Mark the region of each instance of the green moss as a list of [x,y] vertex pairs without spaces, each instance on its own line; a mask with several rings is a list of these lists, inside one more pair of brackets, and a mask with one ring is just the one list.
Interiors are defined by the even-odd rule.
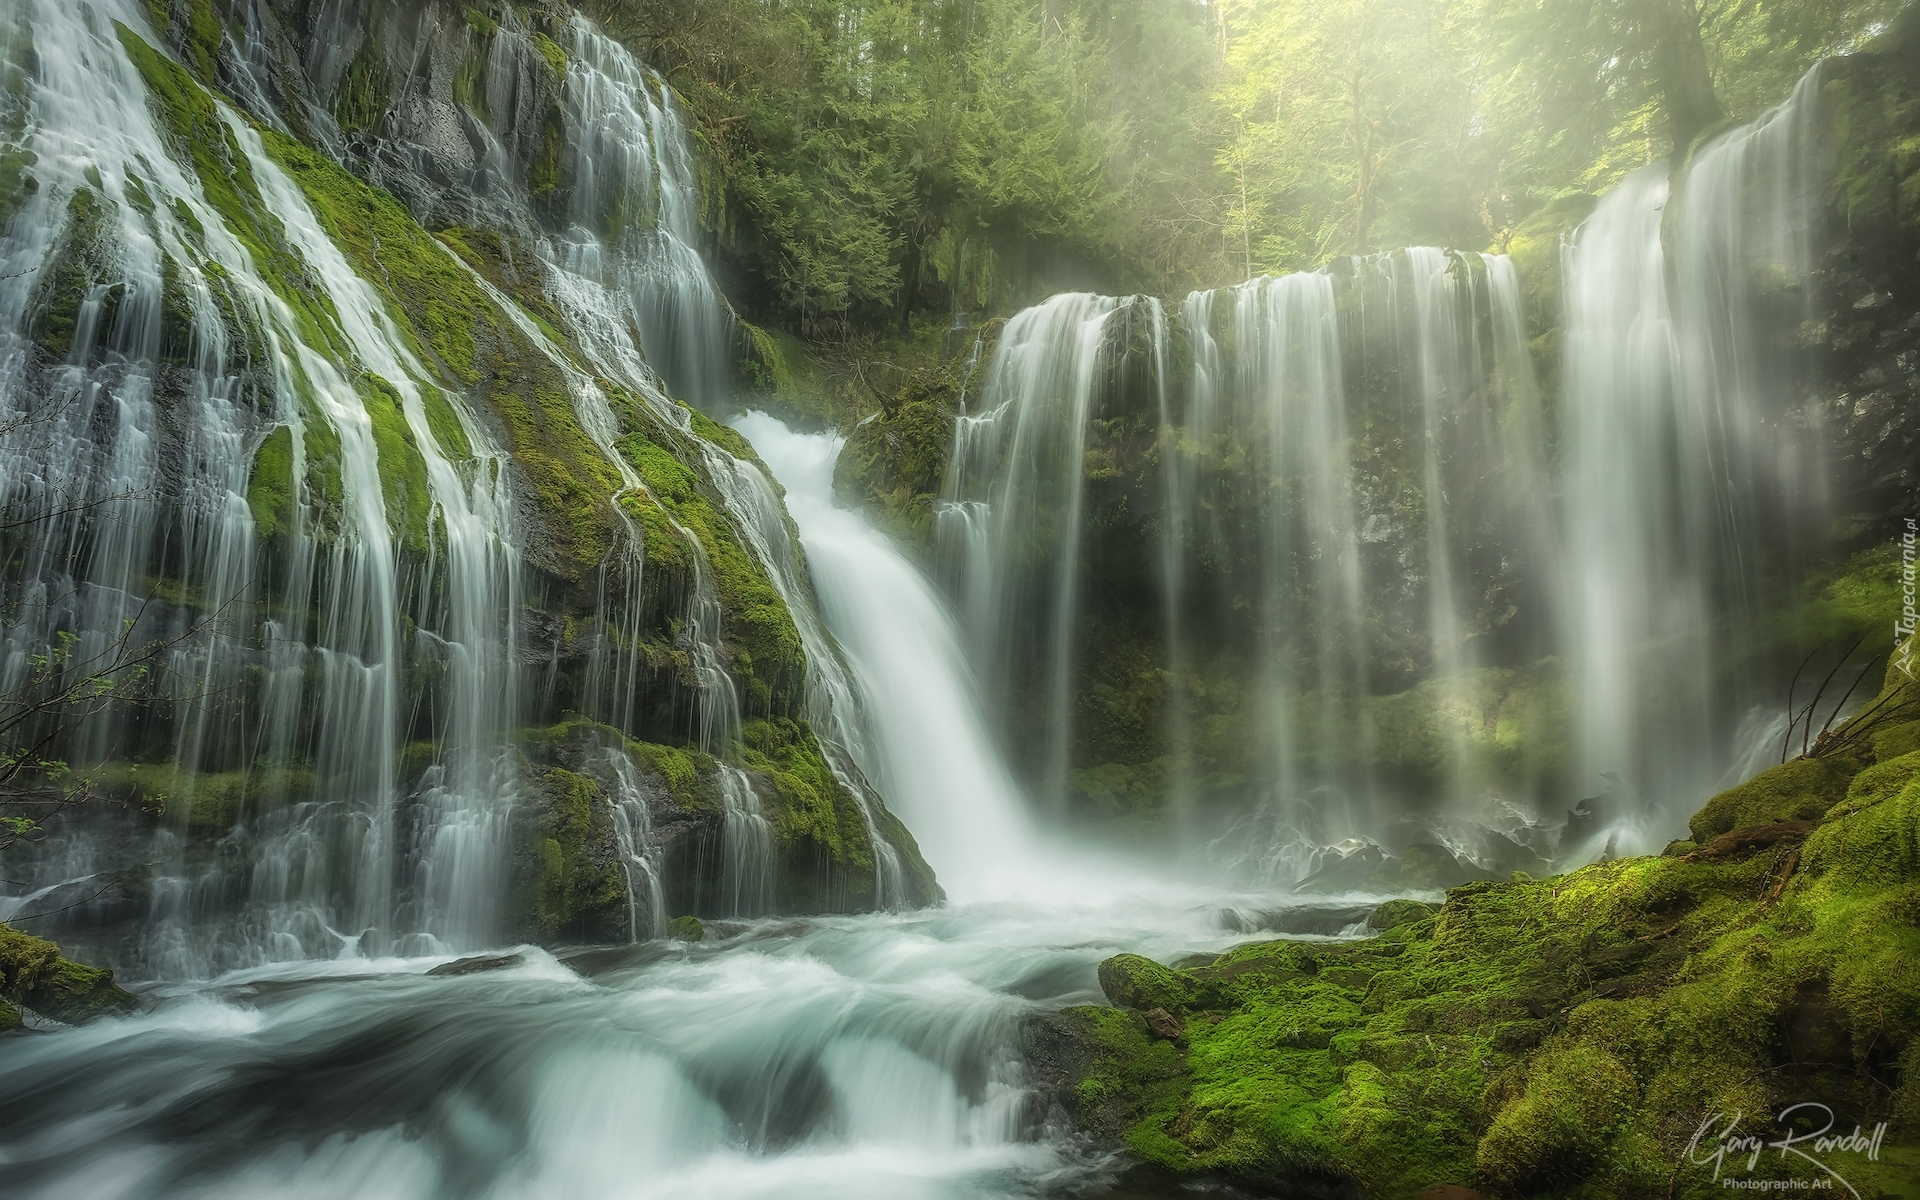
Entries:
[[1802,758],[1774,767],[1735,787],[1713,797],[1689,823],[1695,841],[1702,844],[1729,830],[1789,820],[1816,820],[1846,795],[1854,764],[1822,758]]
[[535,196],[545,196],[554,192],[561,182],[566,140],[564,116],[557,106],[550,106],[543,119],[540,145],[527,169],[528,190]]
[[[717,498],[704,489],[700,477],[662,443],[635,432],[623,439],[620,448],[644,480],[655,501],[697,539],[711,569],[714,587],[724,612],[724,634],[733,672],[742,685],[743,707],[749,714],[767,716],[800,716],[805,684],[805,653],[791,615],[761,565],[744,546]],[[672,555],[670,527],[661,524],[660,550]],[[648,527],[649,556],[655,551],[654,527]]]
[[0,231],[4,231],[13,217],[38,190],[40,184],[30,170],[38,163],[38,156],[32,151],[10,143],[0,143]]
[[668,921],[666,927],[666,936],[673,940],[694,943],[704,940],[706,932],[704,927],[698,918],[691,916],[679,916]]
[[529,36],[529,41],[540,54],[554,74],[557,80],[563,81],[568,69],[568,58],[565,50],[544,33],[536,31]]
[[1111,1001],[1120,1007],[1144,1010],[1152,1008],[1180,1009],[1193,1002],[1196,988],[1188,979],[1149,959],[1136,954],[1121,954],[1103,961],[1098,972],[1101,987]]
[[[30,304],[29,331],[34,340],[55,358],[65,360],[71,353],[83,304],[94,289],[111,276],[118,243],[110,217],[111,207],[93,189],[79,187],[69,199],[65,225],[46,266],[41,269]],[[95,336],[105,335],[117,305],[117,294],[110,294]]]
[[1501,1107],[1476,1149],[1476,1165],[1480,1174],[1506,1191],[1523,1194],[1569,1187],[1605,1173],[1615,1140],[1639,1100],[1637,1084],[1623,1065],[1602,1048],[1575,1044],[1542,1055],[1527,1065],[1522,1093]]
[[781,717],[746,721],[742,731],[742,761],[749,768],[764,774],[771,781],[774,797],[768,814],[780,845],[806,844],[823,849],[835,865],[857,874],[873,871],[874,861],[863,814],[827,764],[809,726],[791,719]]
[[[304,145],[268,131],[262,135],[273,155],[297,182],[325,228],[361,275],[373,283],[397,314],[424,361],[443,369],[446,384],[466,390],[471,404],[489,406],[509,434],[506,448],[527,480],[546,527],[554,572],[572,579],[590,578],[612,545],[614,534],[609,498],[621,489],[621,478],[579,426],[567,378],[498,309],[455,254],[476,256],[468,265],[506,292],[514,283],[500,274],[503,264],[480,253],[473,237],[440,243],[423,231],[391,196],[365,185]],[[464,442],[449,411],[437,416],[432,401],[427,412],[436,437],[450,455]]]
[[1426,920],[1432,916],[1436,910],[1434,906],[1417,901],[1405,899],[1394,899],[1381,904],[1369,916],[1366,922],[1369,928],[1382,931],[1387,931]]
[[[1852,772],[1819,762],[1766,773],[1739,803],[1716,798],[1715,830],[1812,810],[1819,823],[1803,847],[1792,829],[1711,851],[1599,864],[1559,878],[1455,887],[1431,920],[1410,907],[1381,914],[1382,937],[1346,944],[1255,943],[1199,967],[1174,971],[1128,955],[1102,965],[1102,981],[1117,1001],[1165,1007],[1183,1022],[1183,1048],[1149,1040],[1132,1013],[1064,1015],[1085,1057],[1068,1082],[1083,1125],[1109,1124],[1138,1155],[1175,1172],[1220,1172],[1270,1188],[1291,1184],[1301,1173],[1340,1176],[1381,1197],[1406,1197],[1435,1184],[1471,1185],[1491,1195],[1609,1196],[1707,1195],[1714,1181],[1685,1162],[1691,1135],[1712,1112],[1774,1113],[1792,1101],[1817,1100],[1866,1125],[1916,1104],[1914,1076],[1897,1068],[1920,1027],[1920,779],[1904,755],[1858,773],[1846,803],[1830,806]],[[1893,1186],[1906,1164],[1858,1162],[1855,1186]],[[1133,1072],[1126,1056],[1179,1055],[1161,1074]]]
[[188,20],[183,48],[202,82],[213,82],[215,75],[215,61],[225,38],[225,30],[211,0],[184,0]]
[[547,938],[584,929],[616,911],[624,915],[625,883],[617,862],[603,850],[612,842],[611,821],[600,786],[590,777],[555,767],[541,774],[534,803],[538,815],[528,831],[533,859],[537,865],[530,890],[538,937]]
[[430,533],[428,525],[433,503],[424,460],[405,415],[402,400],[390,384],[376,376],[364,373],[359,380],[361,399],[369,418],[379,464],[388,520],[398,543],[413,554],[425,554]]
[[[247,249],[257,272],[292,313],[302,341],[336,361],[350,357],[338,332],[338,320],[328,296],[308,277],[306,265],[288,244],[281,223],[263,201],[249,161],[220,115],[212,97],[179,65],[158,52],[125,26],[115,23],[119,39],[147,85],[148,99],[169,139],[172,155],[200,179],[202,194],[231,232]],[[192,217],[182,206],[183,219]]]
[[665,781],[674,800],[683,808],[694,809],[699,803],[699,769],[694,752],[650,743],[632,743],[629,750],[654,769]]
[[263,542],[292,529],[294,522],[293,430],[286,426],[277,426],[256,451],[249,477],[247,496],[257,535]]
[[147,764],[116,762],[86,769],[85,778],[98,790],[124,804],[179,821],[192,830],[224,834],[248,815],[272,806],[299,803],[315,794],[317,777],[309,767],[265,767],[249,771],[199,772],[169,764]]
[[[77,964],[62,957],[56,944],[0,924],[0,997],[59,1021],[75,1025],[99,1017],[127,1011],[136,1005],[133,997],[115,985],[111,971]],[[0,1013],[0,1030],[6,1029],[5,1013]],[[8,1007],[17,1025],[19,1016]]]
[[388,91],[388,69],[381,42],[375,37],[368,35],[351,61],[339,85],[334,104],[334,115],[343,131],[377,129],[390,103]]

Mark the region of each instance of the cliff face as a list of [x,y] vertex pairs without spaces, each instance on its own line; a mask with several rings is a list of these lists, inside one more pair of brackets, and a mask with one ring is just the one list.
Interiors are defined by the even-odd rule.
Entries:
[[[643,937],[679,913],[840,911],[938,898],[929,870],[846,751],[848,723],[818,681],[845,669],[812,613],[811,587],[775,489],[744,441],[694,407],[731,389],[732,317],[699,259],[693,153],[663,84],[569,10],[366,4],[155,3],[67,28],[52,11],[31,13],[28,61],[15,64],[7,157],[8,247],[33,279],[17,288],[9,449],[45,487],[8,494],[35,543],[8,567],[7,601],[20,637],[165,648],[171,670],[115,682],[111,703],[46,717],[55,757],[106,800],[39,853],[50,882],[78,854],[115,880],[107,895],[56,920],[75,936],[135,939],[156,912],[212,937],[211,961],[245,960],[263,934],[324,953],[332,921],[461,940]],[[91,86],[129,104],[127,136],[87,148],[62,123]],[[60,686],[58,670],[8,680],[26,689]],[[168,900],[180,877],[220,881]],[[313,915],[274,933],[289,905]]]

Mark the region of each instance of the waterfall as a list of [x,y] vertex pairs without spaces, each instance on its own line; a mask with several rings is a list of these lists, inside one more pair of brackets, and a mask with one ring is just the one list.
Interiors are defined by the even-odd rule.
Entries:
[[860,766],[891,800],[891,806],[913,830],[949,893],[957,900],[995,894],[1012,884],[1031,883],[1033,834],[1025,804],[987,728],[960,633],[941,598],[888,541],[855,513],[834,505],[831,472],[841,444],[835,435],[796,435],[765,414],[752,413],[736,422],[783,483],[832,632],[846,650],[853,678],[873,727],[873,736],[861,743]]
[[[1080,542],[1087,428],[1108,322],[1123,304],[1112,298],[1071,292],[1020,313],[1008,322],[988,365],[977,418],[963,416],[957,424],[948,490],[963,544],[958,552],[968,576],[959,584],[968,599],[966,617],[974,643],[992,665],[991,687],[1006,700],[1012,661],[1034,650],[1047,656],[1040,712],[1031,715],[1044,724],[1043,796],[1064,795],[1073,725],[1070,703],[1081,553]],[[1036,586],[1044,597],[1040,610],[1032,607]]]
[[[1201,797],[1233,795],[1257,808],[1260,831],[1229,834],[1228,857],[1261,880],[1299,881],[1340,838],[1375,838],[1411,807],[1465,815],[1500,799],[1484,760],[1497,733],[1485,711],[1485,597],[1468,595],[1494,570],[1499,589],[1550,588],[1555,545],[1546,437],[1516,272],[1505,257],[1416,248],[1187,296],[1175,321],[1149,300],[1062,295],[1009,321],[970,413],[960,414],[939,529],[948,577],[995,704],[1013,712],[1022,693],[1048,696],[1046,707],[1016,715],[1046,739],[1031,775],[1043,794],[1098,791],[1111,773],[1073,741],[1076,654],[1099,655],[1104,607],[1132,602],[1160,613],[1153,649],[1163,667],[1156,735],[1166,751],[1143,776],[1166,793],[1179,836],[1191,840]],[[1436,735],[1445,743],[1437,796],[1421,802],[1375,764],[1405,733],[1382,733],[1381,678],[1430,679]],[[1244,680],[1246,717],[1223,749],[1218,711],[1221,678]],[[1101,480],[1157,457],[1154,496],[1114,495]],[[1112,600],[1075,591],[1087,563],[1100,563]],[[1153,580],[1150,594],[1132,591],[1135,573]]]
[[[544,291],[565,320],[566,331],[598,372],[638,396],[650,417],[676,433],[698,458],[743,542],[764,568],[795,622],[807,659],[807,716],[836,775],[861,808],[876,858],[874,892],[877,904],[896,904],[902,895],[899,856],[873,815],[880,802],[858,770],[863,717],[835,645],[819,624],[806,574],[791,540],[784,511],[762,470],[695,432],[692,412],[675,398],[703,406],[726,400],[733,317],[698,252],[697,195],[686,132],[665,82],[577,14],[567,27],[571,40],[566,86],[570,223],[563,233],[542,243],[547,269]],[[692,533],[675,525],[696,559],[695,599],[686,630],[703,681],[698,740],[703,751],[725,758],[740,735],[740,702],[719,660],[719,607],[711,581],[712,568]],[[773,860],[771,833],[744,775],[724,769],[729,895],[745,898],[742,913],[762,912],[769,901]],[[481,280],[524,331],[569,377],[582,426],[621,472],[628,493],[646,494],[644,481],[618,451],[622,423],[600,383],[567,361],[565,352],[516,305]],[[602,650],[601,691],[616,699],[631,694],[632,667],[608,646]],[[639,536],[630,527],[623,610],[637,611],[643,570]],[[495,63],[526,53],[525,34],[503,25],[490,52]]]
[[[11,222],[8,240],[5,502],[26,520],[26,569],[10,578],[6,687],[24,686],[37,648],[74,638],[76,671],[126,635],[171,637],[172,719],[156,729],[115,707],[89,718],[75,748],[111,778],[138,776],[134,760],[169,738],[171,767],[146,768],[166,795],[169,820],[157,834],[151,968],[198,975],[236,961],[330,952],[370,931],[463,943],[491,928],[498,825],[516,782],[500,738],[512,721],[516,574],[503,455],[453,395],[436,389],[370,287],[356,276],[248,125],[219,109],[255,203],[274,214],[315,289],[296,309],[152,122],[140,73],[108,22],[59,5],[33,5],[30,18],[40,65],[28,105],[40,187]],[[234,885],[182,837],[187,814],[234,802],[260,815],[237,906],[224,899]],[[400,752],[414,704],[430,699],[437,756],[427,767],[422,826],[399,828]],[[80,289],[69,335],[45,324],[66,300],[59,288]],[[248,502],[275,468],[283,498],[262,511]],[[115,866],[79,837],[70,854],[100,870]],[[422,492],[400,495],[386,478],[416,478]],[[144,28],[144,15],[106,7],[129,27]],[[418,900],[397,910],[396,887]]]
[[699,253],[699,196],[688,137],[664,81],[637,62],[626,50],[575,13],[568,24],[571,58],[567,81],[567,168],[571,176],[573,228],[554,243],[555,261],[573,273],[592,279],[613,296],[638,330],[640,350],[672,394],[702,407],[728,399],[733,318]]
[[[79,821],[38,851],[36,896],[76,897],[41,928],[61,929],[85,879],[105,879],[120,913],[143,907],[141,943],[126,961],[157,974],[193,976],[273,959],[479,946],[499,937],[514,847],[508,835],[527,784],[518,730],[545,715],[522,641],[528,615],[518,515],[529,507],[492,414],[482,420],[372,279],[362,277],[263,132],[214,98],[195,139],[227,142],[234,180],[214,179],[163,122],[142,72],[174,70],[138,5],[91,10],[31,5],[9,44],[10,62],[34,48],[21,140],[34,148],[33,180],[0,245],[5,380],[0,382],[0,501],[27,537],[6,586],[1,683],[11,692],[67,686],[123,646],[165,643],[164,695],[86,713],[59,746],[95,785],[166,807],[149,845],[134,845],[103,821]],[[450,250],[429,243],[560,378],[579,428],[620,481],[609,506],[619,537],[599,569],[580,698],[584,716],[629,732],[637,718],[648,573],[643,513],[687,547],[686,609],[674,624],[692,694],[685,740],[716,760],[721,845],[714,885],[737,914],[763,914],[774,906],[775,832],[741,763],[742,701],[722,644],[722,601],[700,537],[657,503],[621,443],[636,431],[684,459],[714,491],[731,527],[791,611],[807,658],[805,712],[827,761],[866,819],[876,904],[903,903],[902,864],[861,763],[875,759],[859,697],[819,616],[789,520],[762,469],[707,440],[714,430],[674,397],[719,404],[729,390],[733,317],[697,250],[699,212],[688,136],[666,85],[580,18],[564,24],[563,52],[510,12],[497,27],[465,35],[477,69],[468,96],[478,148],[467,207],[527,225],[539,313]],[[588,765],[612,822],[634,935],[663,928],[664,864],[632,765],[608,745]],[[230,32],[241,102],[270,130],[285,130],[258,11]],[[533,69],[559,71],[551,180],[529,160],[524,98]],[[331,118],[316,105],[298,121],[338,150]],[[51,672],[44,647],[68,649]]]
[[[1171,322],[1152,300],[1065,294],[1016,315],[1003,329],[980,388],[960,413],[937,527],[945,578],[1022,772],[1042,798],[1124,807],[1140,788],[1164,797],[1174,825],[1192,837],[1196,806],[1254,811],[1254,824],[1219,841],[1260,878],[1299,881],[1342,839],[1437,838],[1456,819],[1501,829],[1515,810],[1547,822],[1578,799],[1599,822],[1594,844],[1558,846],[1567,859],[1656,847],[1719,784],[1774,680],[1760,622],[1829,533],[1821,444],[1792,337],[1808,312],[1815,226],[1814,71],[1780,108],[1703,146],[1677,185],[1658,164],[1631,175],[1605,197],[1564,248],[1565,352],[1556,395],[1542,396],[1519,276],[1507,257],[1416,247],[1188,296]],[[1075,711],[1124,685],[1084,669],[1096,644],[1108,657],[1149,654],[1163,679],[1130,696],[1152,750],[1106,764]],[[1115,606],[1155,609],[1160,628],[1110,647]],[[1118,485],[1151,462],[1152,496]],[[1111,596],[1087,592],[1091,571]]]
[[1805,318],[1811,250],[1812,120],[1820,72],[1816,67],[1781,107],[1703,147],[1677,183],[1660,164],[1638,171],[1606,196],[1567,249],[1566,467],[1567,623],[1575,665],[1579,769],[1585,787],[1611,784],[1629,848],[1651,849],[1717,785],[1732,758],[1733,723],[1747,715],[1773,685],[1742,664],[1764,604],[1786,564],[1826,536],[1827,505],[1815,415],[1805,410],[1803,379],[1789,351],[1792,328]]

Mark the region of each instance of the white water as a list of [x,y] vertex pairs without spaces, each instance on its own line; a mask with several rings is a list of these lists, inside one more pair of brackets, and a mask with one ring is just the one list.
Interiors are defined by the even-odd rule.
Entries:
[[983,722],[977,691],[953,617],[919,572],[858,514],[834,505],[831,473],[841,445],[837,435],[797,435],[766,414],[753,413],[735,422],[786,489],[786,503],[797,525],[829,628],[846,653],[874,732],[872,753],[861,764],[914,835],[951,898],[974,899],[1035,882],[1034,833],[1025,803]]
[[1166,958],[1245,941],[1243,913],[1270,901],[1143,886],[1040,907],[1027,900],[864,917],[757,923],[716,944],[658,943],[572,959],[584,978],[536,949],[513,969],[464,977],[425,977],[438,958],[319,963],[256,970],[156,994],[151,1013],[12,1043],[0,1062],[0,1122],[8,1195],[34,1199],[149,1200],[269,1195],[339,1200],[706,1198],[928,1200],[1081,1194],[1111,1177],[1118,1164],[1088,1155],[1031,1099],[1019,1032],[1024,1018],[1062,1004],[1097,1002],[1096,964],[1123,948]]

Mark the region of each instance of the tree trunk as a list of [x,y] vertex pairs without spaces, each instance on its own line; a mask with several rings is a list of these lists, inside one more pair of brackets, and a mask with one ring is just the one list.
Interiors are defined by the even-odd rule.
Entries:
[[1699,133],[1725,116],[1716,95],[1701,33],[1699,12],[1695,0],[1643,0],[1647,7],[1647,32],[1652,42],[1655,69],[1663,93],[1675,160],[1684,156]]

